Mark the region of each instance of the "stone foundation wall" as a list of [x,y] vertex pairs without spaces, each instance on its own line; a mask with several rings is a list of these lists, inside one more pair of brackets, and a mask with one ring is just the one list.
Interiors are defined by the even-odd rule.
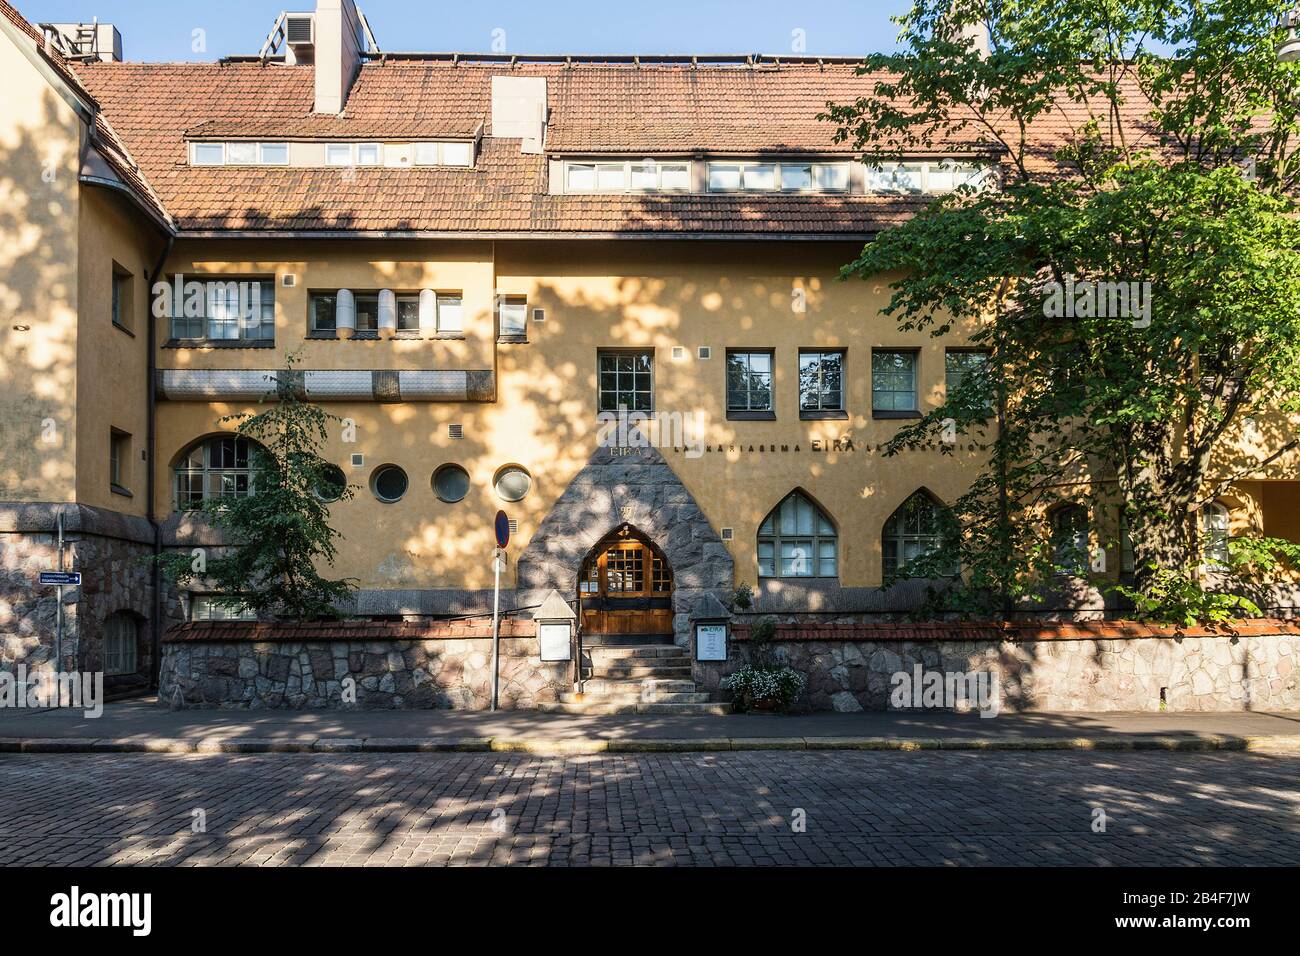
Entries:
[[[894,629],[902,639],[858,640],[854,631],[839,639],[816,639],[825,629],[806,628],[799,639],[773,642],[776,658],[808,676],[808,684],[795,709],[849,711],[889,709],[895,673],[915,674],[915,667],[947,673],[989,671],[997,674],[1003,711],[1160,711],[1162,689],[1166,711],[1300,711],[1300,634],[1292,627],[1253,626],[1242,628],[1240,637],[1194,633],[1183,636],[1078,637],[1076,628],[1063,638],[1058,630],[1039,640],[1002,640],[979,637],[960,639],[962,627],[951,628],[957,639],[909,639],[901,636],[919,628]],[[702,689],[718,689],[721,678],[750,658],[750,645],[744,639],[733,641],[726,664],[695,664],[695,677]],[[1099,633],[1122,630],[1098,628]]]
[[39,572],[58,568],[57,515],[64,515],[64,567],[82,572],[83,586],[63,588],[62,671],[101,671],[103,666],[103,624],[110,615],[125,612],[135,621],[137,630],[137,674],[133,677],[106,678],[106,686],[135,684],[144,687],[152,673],[152,572],[147,560],[152,551],[152,528],[145,519],[73,504],[41,503],[0,503],[0,670],[15,672],[21,663],[29,669],[54,666],[58,589],[36,584]]
[[[159,702],[165,706],[232,707],[236,708],[485,709],[491,705],[491,626],[436,624],[370,623],[284,627],[226,622],[221,625],[187,624],[170,632],[163,645]],[[502,626],[499,693],[500,707],[526,709],[555,700],[572,686],[571,662],[542,663],[533,622],[505,621]],[[354,692],[355,702],[345,701],[345,687]]]

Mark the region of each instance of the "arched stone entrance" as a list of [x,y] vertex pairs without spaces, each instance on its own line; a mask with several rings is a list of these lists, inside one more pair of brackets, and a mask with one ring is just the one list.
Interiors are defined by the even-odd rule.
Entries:
[[517,561],[517,584],[521,605],[537,604],[551,587],[565,594],[575,594],[584,560],[603,540],[626,524],[635,529],[664,556],[672,572],[672,628],[676,644],[689,647],[691,632],[690,613],[708,592],[728,604],[734,583],[733,561],[716,530],[659,451],[654,448],[598,448],[562,494]]
[[642,533],[627,523],[606,537],[589,553],[582,566],[578,581],[577,593],[582,631],[585,635],[654,638],[674,634],[672,604],[673,576],[671,566],[660,550]]

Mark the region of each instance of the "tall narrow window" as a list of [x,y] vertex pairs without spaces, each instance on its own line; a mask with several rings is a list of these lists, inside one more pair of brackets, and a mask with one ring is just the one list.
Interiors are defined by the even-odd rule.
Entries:
[[[943,506],[924,491],[918,491],[909,497],[889,518],[882,529],[882,553],[884,576],[886,580],[913,576],[918,570],[914,564],[918,559],[936,554],[943,546],[942,524],[941,519]],[[945,562],[941,568],[934,569],[943,576],[951,576],[957,573],[955,562]]]
[[602,412],[617,412],[621,408],[631,411],[653,411],[653,351],[617,351],[611,350],[598,352],[598,410]]
[[872,352],[872,413],[911,413],[917,411],[916,376],[916,353],[912,351],[883,351],[877,350]]
[[459,333],[463,331],[463,313],[462,296],[458,294],[447,294],[439,293],[436,300],[437,314],[437,331],[441,333]]
[[110,486],[113,490],[126,493],[129,489],[129,468],[131,453],[131,434],[115,429],[110,429],[110,451],[109,462]]
[[773,355],[772,351],[735,351],[729,350],[727,354],[727,413],[742,416],[753,413],[771,413],[773,409],[772,380],[773,370]]
[[103,636],[103,668],[105,676],[131,675],[137,673],[137,649],[138,621],[128,612],[120,611],[108,616],[104,621]]
[[970,404],[977,410],[986,412],[991,411],[992,399],[988,389],[988,354],[980,351],[948,350],[945,355],[945,380],[947,396],[950,401],[957,395],[966,393],[970,399]]
[[829,518],[810,500],[799,492],[792,492],[765,519],[760,526],[757,538],[757,552],[760,577],[794,578],[799,577],[836,577],[838,573],[837,533]]
[[113,324],[122,329],[129,331],[133,328],[133,300],[132,293],[133,287],[131,274],[114,262],[111,280],[111,319]]
[[1069,574],[1082,574],[1088,569],[1089,528],[1087,508],[1078,504],[1065,504],[1054,509],[1050,515],[1051,531],[1051,545],[1054,564],[1059,571]]
[[1212,502],[1199,509],[1202,563],[1207,570],[1225,570],[1229,565],[1230,516],[1227,508],[1219,502]]
[[829,414],[837,415],[845,410],[843,383],[844,351],[801,351],[799,357],[800,410],[803,417],[817,417]]

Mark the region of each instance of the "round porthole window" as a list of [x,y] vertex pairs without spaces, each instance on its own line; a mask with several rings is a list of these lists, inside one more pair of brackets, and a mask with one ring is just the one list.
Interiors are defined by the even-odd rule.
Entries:
[[494,484],[497,495],[505,502],[516,502],[521,500],[530,492],[532,479],[528,471],[518,466],[508,466],[498,471]]
[[467,495],[470,483],[469,475],[463,467],[455,464],[448,464],[440,467],[435,471],[432,480],[433,489],[438,498],[444,502],[451,503],[459,502]]
[[408,487],[408,479],[406,473],[399,467],[395,465],[385,465],[376,470],[370,482],[372,492],[379,500],[390,503],[400,500],[406,492]]
[[343,470],[335,465],[325,465],[318,476],[314,490],[316,494],[322,501],[333,502],[340,499],[347,487],[347,482]]

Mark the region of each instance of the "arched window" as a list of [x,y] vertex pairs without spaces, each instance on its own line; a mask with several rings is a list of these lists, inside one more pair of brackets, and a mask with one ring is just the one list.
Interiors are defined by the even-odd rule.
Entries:
[[[916,559],[939,550],[943,544],[941,522],[943,505],[922,489],[914,493],[896,510],[884,524],[882,532],[882,549],[884,578],[909,577],[908,565]],[[942,573],[946,576],[956,575],[958,569],[954,562],[943,568]]]
[[1230,516],[1227,508],[1219,502],[1211,502],[1201,508],[1199,514],[1202,564],[1208,569],[1214,570],[1227,568],[1229,561]]
[[1088,569],[1089,534],[1088,511],[1081,504],[1065,504],[1054,509],[1050,514],[1051,534],[1051,545],[1054,564],[1058,571],[1070,574],[1082,574]]
[[195,444],[176,462],[174,483],[176,511],[194,510],[201,507],[204,501],[243,497],[251,493],[252,485],[250,455],[252,444],[248,439],[231,435],[210,438]]
[[760,526],[757,539],[759,572],[760,577],[836,577],[838,573],[837,533],[829,519],[813,502],[800,492],[791,492],[766,518]]
[[128,611],[119,611],[107,617],[104,622],[103,633],[103,669],[105,676],[133,675],[138,671],[137,650],[138,624],[136,618]]

